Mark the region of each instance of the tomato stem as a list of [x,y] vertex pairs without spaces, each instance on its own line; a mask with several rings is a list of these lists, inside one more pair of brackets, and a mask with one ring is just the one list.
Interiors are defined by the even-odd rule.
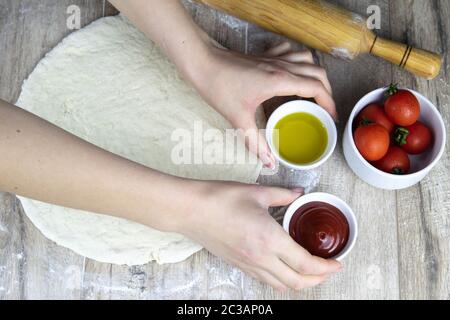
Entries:
[[392,174],[399,175],[403,175],[405,173],[403,169],[395,167],[395,168],[392,169]]
[[391,83],[387,88],[386,96],[389,97],[397,93],[398,91],[398,84]]
[[406,130],[408,129],[401,127],[399,127],[395,130],[393,138],[396,143],[400,146],[407,144],[407,138],[409,134],[409,130]]
[[366,126],[374,123],[373,121],[365,117],[364,116],[360,122],[360,126]]

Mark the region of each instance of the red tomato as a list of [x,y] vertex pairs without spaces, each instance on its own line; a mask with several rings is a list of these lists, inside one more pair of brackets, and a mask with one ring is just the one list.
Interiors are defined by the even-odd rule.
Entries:
[[388,173],[393,174],[401,175],[409,173],[410,167],[410,162],[409,158],[407,154],[404,150],[399,147],[395,146],[391,146],[388,151],[386,155],[380,160],[373,163],[374,166],[380,170]]
[[386,128],[391,134],[394,128],[394,124],[389,120],[384,111],[383,107],[379,105],[374,103],[375,104],[370,104],[363,109],[359,114],[356,120],[356,124],[357,126],[366,124],[371,123],[376,123]]
[[416,97],[410,92],[406,90],[397,90],[396,86],[391,85],[388,90],[389,96],[386,101],[384,106],[386,114],[391,121],[395,124],[401,126],[408,126],[414,124],[418,119],[420,115],[420,105]]
[[378,124],[369,124],[357,128],[354,134],[354,140],[357,147],[359,151],[364,158],[369,161],[375,161],[379,160],[385,156],[388,150],[390,141],[389,132],[382,126]]
[[416,123],[410,126],[397,128],[394,135],[394,139],[397,144],[404,150],[408,153],[414,155],[423,153],[430,145],[432,141],[432,134],[430,130],[427,126],[420,122],[416,122]]

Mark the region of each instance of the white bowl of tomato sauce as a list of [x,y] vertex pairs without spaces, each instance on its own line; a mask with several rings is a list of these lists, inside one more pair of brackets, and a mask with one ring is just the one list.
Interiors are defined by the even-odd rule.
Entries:
[[[419,117],[417,121],[426,126],[431,134],[426,150],[418,154],[408,154],[409,163],[406,172],[396,173],[381,170],[378,163],[382,161],[386,163],[387,155],[378,161],[373,161],[367,160],[367,151],[362,149],[360,140],[355,143],[355,130],[363,125],[355,119],[361,120],[360,113],[368,106],[372,104],[377,104],[386,110],[386,100],[387,88],[381,88],[371,92],[366,95],[355,105],[347,123],[343,137],[343,147],[344,155],[348,165],[357,176],[367,183],[375,187],[388,190],[395,190],[407,188],[416,184],[426,177],[427,175],[438,162],[443,155],[446,143],[446,132],[443,120],[437,108],[425,97],[416,91],[407,89],[398,89],[400,90],[407,91],[415,97],[419,103],[420,109]],[[390,146],[394,146],[403,150],[408,150],[399,143],[398,134],[398,130],[408,126],[403,126],[393,123],[394,127],[393,131],[389,132]],[[394,157],[389,157],[389,161],[395,161],[402,162]],[[389,120],[394,119],[388,116]],[[377,125],[372,123],[368,125]],[[360,139],[360,134],[357,139]]]
[[356,217],[353,211],[349,205],[341,199],[331,194],[323,193],[309,193],[299,198],[290,205],[287,210],[283,220],[283,228],[296,242],[313,255],[321,257],[325,259],[334,259],[341,262],[350,252],[353,248],[356,242],[358,234],[358,226]]

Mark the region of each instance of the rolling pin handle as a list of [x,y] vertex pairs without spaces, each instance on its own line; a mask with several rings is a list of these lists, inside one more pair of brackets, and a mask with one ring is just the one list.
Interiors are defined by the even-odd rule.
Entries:
[[370,53],[398,65],[400,67],[416,75],[430,80],[434,78],[439,74],[442,63],[442,59],[438,54],[417,48],[378,37],[375,37],[374,41],[370,49]]

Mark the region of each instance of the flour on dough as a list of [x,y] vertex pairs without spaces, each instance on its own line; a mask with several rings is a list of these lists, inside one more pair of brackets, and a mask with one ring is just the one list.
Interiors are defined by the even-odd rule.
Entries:
[[[83,29],[68,36],[40,62],[24,84],[17,105],[45,119],[90,142],[110,151],[155,169],[179,176],[202,179],[239,181],[254,184],[262,166],[255,160],[252,164],[210,165],[174,165],[171,160],[171,149],[176,143],[170,139],[172,131],[177,128],[193,130],[192,123],[201,120],[204,129],[217,128],[222,131],[231,127],[229,123],[204,102],[192,88],[183,82],[173,65],[166,59],[159,49],[122,16],[99,19]],[[103,262],[132,265],[143,264],[153,260],[163,263],[179,262],[201,249],[201,246],[178,234],[164,233],[126,220],[52,205],[20,197],[21,202],[28,217],[48,238],[84,256]],[[218,143],[210,140],[209,144]]]

